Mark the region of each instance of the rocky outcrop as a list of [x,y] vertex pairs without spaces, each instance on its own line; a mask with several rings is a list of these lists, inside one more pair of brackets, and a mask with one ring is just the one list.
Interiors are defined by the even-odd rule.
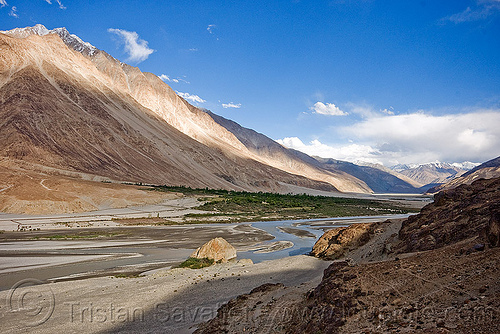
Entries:
[[361,246],[368,242],[379,224],[373,223],[362,223],[360,224],[353,224],[348,227],[340,227],[329,230],[322,235],[315,244],[311,252],[311,255],[328,260],[332,260],[340,258],[348,251]]
[[488,243],[492,246],[497,246],[499,238],[500,196],[500,178],[484,180],[478,180],[469,185],[462,185],[454,189],[446,190],[436,194],[434,202],[424,207],[418,215],[410,216],[403,224],[399,234],[400,241],[396,248],[397,252],[403,253],[428,250],[438,248],[471,238],[478,237],[481,243]]
[[218,237],[209,241],[202,246],[198,248],[192,253],[190,257],[199,259],[208,258],[213,260],[216,262],[226,262],[231,259],[236,258],[236,249],[228,242],[224,238]]

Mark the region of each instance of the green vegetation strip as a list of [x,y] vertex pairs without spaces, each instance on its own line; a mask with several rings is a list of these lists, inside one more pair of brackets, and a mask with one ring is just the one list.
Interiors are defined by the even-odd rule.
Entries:
[[209,213],[186,215],[186,222],[190,219],[196,219],[201,222],[259,221],[264,220],[298,219],[323,218],[353,216],[365,216],[387,214],[401,214],[420,211],[416,209],[410,209],[394,202],[363,199],[345,198],[321,196],[282,194],[261,192],[257,193],[230,191],[217,189],[194,189],[187,187],[154,186],[157,191],[172,192],[178,192],[188,195],[206,196],[199,199],[207,203],[196,208],[200,210],[209,211]]
[[189,258],[180,264],[179,265],[180,268],[185,268],[198,269],[210,266],[215,263],[213,259],[205,258],[200,259],[196,258],[189,257]]

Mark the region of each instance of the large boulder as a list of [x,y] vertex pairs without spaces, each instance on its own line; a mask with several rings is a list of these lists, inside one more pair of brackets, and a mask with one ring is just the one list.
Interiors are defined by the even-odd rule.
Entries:
[[345,252],[356,248],[363,245],[369,241],[375,227],[374,223],[362,223],[358,224],[353,224],[348,227],[340,227],[329,230],[322,235],[315,244],[311,252],[313,256],[329,260],[337,259],[343,256]]
[[219,261],[226,262],[231,259],[236,258],[237,255],[236,250],[232,245],[223,238],[218,237],[209,241],[202,246],[198,248],[192,253],[190,257],[199,259],[203,258],[207,258],[212,259],[217,262]]

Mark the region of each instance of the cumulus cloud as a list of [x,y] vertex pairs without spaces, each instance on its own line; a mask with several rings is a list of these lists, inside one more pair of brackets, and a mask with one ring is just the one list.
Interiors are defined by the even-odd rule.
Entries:
[[298,138],[285,138],[278,141],[283,145],[314,155],[342,160],[376,162],[389,166],[399,163],[424,163],[438,160],[451,163],[464,161],[483,162],[500,155],[500,110],[480,110],[475,112],[437,116],[420,112],[402,115],[380,114],[366,118],[350,126],[333,129],[340,137],[352,139],[347,143],[323,144],[318,139],[305,144]]
[[188,93],[178,92],[176,92],[177,94],[186,100],[193,102],[200,103],[205,103],[206,101],[201,98],[197,95],[193,95]]
[[236,104],[232,102],[228,103],[222,103],[222,107],[225,108],[241,108],[241,104],[240,103]]
[[368,145],[350,143],[346,145],[329,145],[322,143],[317,139],[313,140],[306,144],[297,137],[287,137],[282,139],[278,139],[277,142],[286,147],[300,151],[312,156],[317,156],[327,158],[332,158],[345,161],[363,161],[377,163],[381,163],[381,161],[377,158],[379,154],[377,150]]
[[450,21],[456,24],[467,22],[478,21],[486,19],[492,15],[497,14],[500,10],[500,0],[478,0],[474,6],[468,7],[463,11],[446,17],[441,20],[444,21]]
[[120,37],[121,41],[124,45],[125,50],[129,57],[128,57],[127,61],[139,63],[147,59],[155,50],[148,47],[148,42],[144,40],[139,38],[139,35],[135,32],[128,31],[121,29],[108,28],[108,32],[115,34]]
[[331,103],[327,103],[325,104],[321,102],[316,102],[313,106],[309,108],[314,113],[325,115],[334,116],[342,116],[347,115],[349,114],[345,112],[338,108],[335,104]]

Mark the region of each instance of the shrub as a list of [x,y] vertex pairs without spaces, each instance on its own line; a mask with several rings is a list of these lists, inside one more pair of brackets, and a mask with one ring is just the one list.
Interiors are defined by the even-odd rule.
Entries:
[[182,268],[200,269],[201,268],[210,266],[214,263],[214,259],[204,258],[200,259],[196,258],[189,257],[189,258],[180,264],[179,267]]

